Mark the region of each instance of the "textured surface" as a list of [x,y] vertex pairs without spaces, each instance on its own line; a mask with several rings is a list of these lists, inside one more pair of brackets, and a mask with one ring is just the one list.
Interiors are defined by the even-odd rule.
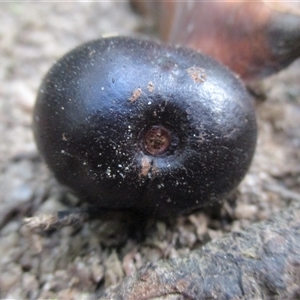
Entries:
[[53,212],[78,205],[78,201],[57,184],[39,157],[33,141],[31,126],[33,104],[42,78],[53,63],[66,52],[83,42],[111,32],[134,32],[142,23],[130,10],[126,2],[110,2],[96,3],[0,3],[1,28],[0,59],[0,219],[0,298],[26,299],[93,299],[100,291],[121,281],[126,275],[130,275],[147,263],[165,259],[180,257],[198,249],[210,240],[219,238],[228,232],[238,231],[253,223],[268,219],[275,213],[287,208],[292,200],[299,201],[300,148],[300,65],[299,60],[287,70],[264,82],[263,87],[267,94],[267,101],[257,104],[259,131],[258,145],[251,169],[235,194],[226,200],[219,217],[209,217],[200,212],[187,217],[164,221],[148,221],[144,230],[140,224],[136,225],[140,230],[133,234],[132,219],[108,216],[85,224],[81,227],[66,227],[59,231],[46,233],[42,236],[30,235],[21,227],[23,218],[31,216],[37,212]]
[[176,299],[283,299],[298,299],[300,295],[300,202],[296,206],[267,221],[252,226],[241,232],[235,232],[220,239],[210,242],[200,250],[196,250],[189,255],[182,258],[164,262],[152,263],[146,265],[133,276],[128,278],[120,285],[103,294],[101,298],[106,299],[152,299],[157,296],[161,299],[169,299],[169,296],[176,296]]

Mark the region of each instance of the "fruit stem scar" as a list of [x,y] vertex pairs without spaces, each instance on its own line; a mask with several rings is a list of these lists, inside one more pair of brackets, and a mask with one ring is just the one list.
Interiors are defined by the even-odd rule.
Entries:
[[155,156],[163,153],[168,149],[171,142],[171,135],[169,131],[165,127],[161,126],[152,126],[146,133],[144,137],[144,147],[146,151],[150,154]]

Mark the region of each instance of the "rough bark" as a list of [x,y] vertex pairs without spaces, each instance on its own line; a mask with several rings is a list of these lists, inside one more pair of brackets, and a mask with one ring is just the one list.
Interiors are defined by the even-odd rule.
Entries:
[[182,258],[154,263],[149,263],[132,276],[127,278],[120,284],[107,290],[101,295],[101,299],[198,299],[300,299],[300,202],[267,221],[256,224],[241,232],[234,232],[221,239],[210,242],[200,249],[195,251],[190,255]]

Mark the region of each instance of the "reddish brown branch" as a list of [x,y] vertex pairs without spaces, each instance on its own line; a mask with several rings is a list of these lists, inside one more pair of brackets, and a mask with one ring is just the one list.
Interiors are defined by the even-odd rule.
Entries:
[[255,1],[242,0],[238,1],[173,1],[168,0],[150,1],[132,0],[141,12],[152,16],[162,39],[173,44],[178,44],[198,50],[210,55],[229,67],[246,80],[257,79],[277,72],[288,65],[300,56],[300,7],[299,2],[278,1],[274,2],[261,0]]

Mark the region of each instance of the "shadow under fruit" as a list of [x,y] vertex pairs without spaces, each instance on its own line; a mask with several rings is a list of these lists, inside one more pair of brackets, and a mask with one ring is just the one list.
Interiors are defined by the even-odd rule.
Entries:
[[156,216],[164,216],[187,213],[213,203],[227,194],[239,184],[248,169],[255,149],[257,128],[253,103],[243,85],[230,70],[205,55],[189,49],[172,47],[150,41],[126,37],[114,37],[97,40],[83,45],[68,53],[53,66],[44,79],[39,91],[34,113],[34,132],[38,147],[48,165],[59,181],[69,187],[88,203],[97,207],[114,210],[129,209]]

